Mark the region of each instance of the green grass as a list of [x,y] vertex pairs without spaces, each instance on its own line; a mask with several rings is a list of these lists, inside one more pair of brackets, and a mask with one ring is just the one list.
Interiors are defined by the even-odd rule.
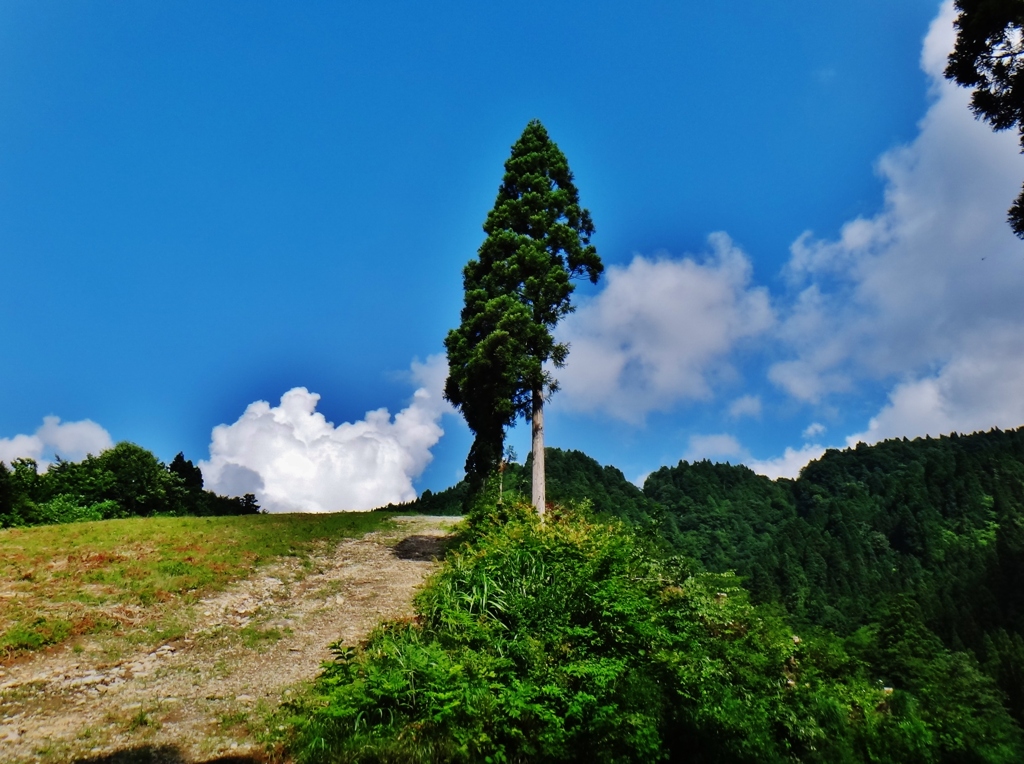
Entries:
[[252,515],[224,517],[137,518],[0,530],[0,659],[63,642],[78,635],[141,628],[155,639],[171,636],[181,628],[175,622],[175,610],[252,573],[258,566],[281,556],[295,556],[305,561],[318,542],[360,536],[389,524],[393,513],[365,513]]
[[286,634],[277,628],[262,629],[252,625],[243,628],[238,632],[244,646],[254,649],[256,649],[271,645],[280,640]]
[[141,709],[128,721],[127,728],[129,732],[134,732],[142,728],[158,728],[160,724],[145,711]]

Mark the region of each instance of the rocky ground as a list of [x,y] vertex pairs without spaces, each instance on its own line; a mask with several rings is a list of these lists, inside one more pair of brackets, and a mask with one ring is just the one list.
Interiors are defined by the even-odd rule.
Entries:
[[84,764],[135,762],[195,763],[264,762],[276,757],[267,741],[274,736],[274,712],[318,674],[321,662],[332,658],[328,645],[337,640],[352,644],[362,639],[380,620],[410,616],[412,595],[436,565],[447,532],[457,518],[397,517],[395,529],[323,546],[306,562],[290,557],[261,568],[255,575],[184,610],[182,636],[166,644],[139,649],[114,636],[92,637],[0,668],[0,762],[77,762]]

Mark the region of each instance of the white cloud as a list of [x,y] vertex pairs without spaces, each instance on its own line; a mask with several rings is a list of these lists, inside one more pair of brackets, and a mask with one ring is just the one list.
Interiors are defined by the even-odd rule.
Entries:
[[[847,442],[1024,425],[1024,317],[1024,244],[1011,233],[1004,216],[1024,180],[1024,164],[1014,131],[995,133],[969,110],[970,93],[943,78],[947,54],[953,47],[955,8],[945,2],[922,45],[921,66],[928,77],[930,104],[913,141],[883,154],[876,168],[884,188],[884,205],[877,214],[849,220],[835,238],[820,238],[807,231],[793,242],[785,275],[786,292],[770,302],[767,291],[751,283],[750,260],[721,232],[710,237],[712,254],[705,258],[636,258],[626,267],[610,267],[603,291],[563,322],[562,338],[572,343],[568,367],[560,373],[569,409],[601,412],[638,424],[652,411],[665,410],[682,401],[711,399],[714,387],[735,373],[729,363],[750,337],[778,351],[767,378],[798,401],[814,404],[821,417],[838,405],[838,396],[854,396],[866,386],[886,385],[889,399],[863,432],[848,437]],[[730,435],[691,437],[688,457],[736,457],[764,475],[793,477],[825,448],[815,442],[827,429],[816,421],[803,431],[804,444],[772,459],[756,460]],[[761,398],[752,394],[733,400],[725,409],[731,419],[760,414]]]
[[936,436],[953,432],[968,433],[997,427],[1010,429],[1021,426],[1024,422],[1024,339],[1018,332],[1007,332],[1003,337],[990,337],[973,352],[954,359],[936,373],[900,383],[890,392],[888,402],[876,416],[871,419],[867,430],[847,438],[847,445],[854,446],[858,442],[874,443],[887,438],[899,437]]
[[46,469],[57,455],[68,461],[79,461],[89,454],[95,455],[110,448],[114,445],[109,433],[101,426],[89,419],[72,422],[61,422],[59,416],[45,416],[42,425],[31,435],[19,434],[9,438],[0,438],[0,460],[11,464],[16,458],[27,458],[36,460],[40,468]]
[[652,474],[650,470],[642,473],[635,478],[631,482],[639,488],[643,489],[646,479]]
[[683,458],[687,461],[692,462],[708,459],[715,462],[726,460],[736,464],[744,464],[757,473],[775,479],[780,477],[795,478],[807,463],[820,457],[826,448],[817,444],[806,444],[801,449],[786,448],[782,456],[764,460],[755,459],[749,452],[734,436],[726,434],[712,434],[690,436],[687,450]]
[[815,437],[824,433],[827,429],[822,423],[814,422],[807,427],[802,433],[802,437],[805,439],[810,439]]
[[783,455],[774,459],[760,460],[749,458],[744,460],[745,464],[756,473],[775,479],[782,477],[789,478],[797,478],[800,471],[807,463],[822,456],[826,449],[822,446],[815,444],[808,444],[799,449],[786,448]]
[[736,419],[746,416],[760,418],[762,411],[762,403],[759,396],[751,395],[744,395],[731,403],[728,409],[728,413],[731,418]]
[[746,455],[746,451],[734,436],[726,434],[711,434],[707,435],[694,435],[690,437],[687,451],[683,458],[691,462],[709,459],[716,461],[724,457],[742,457]]
[[44,447],[41,439],[34,435],[19,434],[9,438],[0,439],[0,460],[12,465],[14,459],[25,458],[40,460]]
[[[847,222],[836,241],[820,240],[808,232],[794,242],[786,274],[795,292],[776,333],[791,355],[772,366],[768,378],[797,399],[817,403],[831,394],[853,391],[862,380],[901,380],[870,432],[901,434],[898,424],[933,430],[966,421],[985,427],[1004,421],[1012,406],[994,396],[1002,395],[1002,385],[979,378],[973,395],[955,393],[956,383],[971,367],[986,368],[994,378],[1016,379],[1021,365],[1021,347],[1003,342],[999,353],[992,350],[1004,335],[1024,335],[1024,245],[1012,235],[1004,217],[1024,178],[1024,166],[1013,131],[997,133],[974,118],[968,106],[970,92],[946,81],[941,74],[954,39],[952,3],[945,3],[923,45],[922,68],[930,77],[932,102],[913,142],[884,154],[877,167],[885,186],[885,204],[880,214]],[[983,423],[982,411],[996,419]]]
[[775,322],[766,288],[751,287],[751,265],[747,256],[722,232],[710,235],[711,252],[701,263],[691,257],[650,259],[638,254],[627,267],[609,267],[603,291],[563,321],[559,337],[570,342],[571,350],[567,366],[557,374],[565,391],[566,406],[578,410],[599,410],[626,421],[639,422],[651,411],[667,409],[681,400],[711,398],[713,381],[733,374],[726,357],[743,339],[762,334]]
[[432,459],[430,451],[443,434],[439,419],[452,408],[440,397],[447,371],[443,355],[412,364],[412,377],[419,385],[410,404],[393,417],[383,408],[368,412],[362,421],[335,426],[315,410],[320,396],[300,387],[286,392],[276,408],[264,401],[253,402],[233,425],[221,424],[213,429],[209,460],[200,462],[207,488],[229,495],[254,493],[262,506],[270,512],[321,512],[361,510],[417,498],[412,483]]
[[[924,40],[920,65],[929,78],[930,105],[913,140],[880,156],[876,169],[884,187],[884,205],[877,214],[849,220],[833,240],[806,232],[794,241],[785,274],[788,293],[771,302],[766,290],[752,285],[749,259],[722,232],[711,237],[712,254],[704,260],[636,257],[628,267],[610,268],[603,291],[563,323],[563,337],[572,343],[568,367],[561,374],[568,408],[599,411],[633,422],[685,400],[710,399],[714,385],[732,374],[730,362],[745,339],[756,337],[782,351],[768,370],[768,379],[791,396],[825,411],[836,403],[829,396],[854,395],[866,384],[889,386],[889,399],[863,432],[848,437],[849,442],[1024,425],[1024,305],[1024,244],[1011,233],[1004,216],[1024,180],[1024,165],[1014,131],[995,133],[969,111],[970,92],[945,80],[943,72],[954,38],[952,2],[945,2]],[[813,442],[827,429],[816,421],[803,431],[804,444],[772,459],[755,460],[734,437],[722,434],[691,437],[687,458],[735,457],[768,477],[795,477],[808,461],[820,457],[826,447]],[[725,408],[732,420],[760,413],[761,398],[744,394]]]

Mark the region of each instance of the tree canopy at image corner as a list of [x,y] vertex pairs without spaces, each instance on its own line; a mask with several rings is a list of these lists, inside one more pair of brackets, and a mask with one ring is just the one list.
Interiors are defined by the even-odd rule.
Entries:
[[595,230],[588,211],[581,206],[568,161],[538,120],[532,120],[512,147],[497,198],[483,226],[486,237],[477,254],[463,269],[465,300],[459,327],[450,331],[444,341],[450,366],[444,397],[461,411],[475,437],[465,464],[468,476],[477,483],[501,462],[505,431],[521,416],[527,418],[558,388],[557,381],[543,366],[547,362],[562,368],[568,355],[568,345],[556,342],[551,331],[560,319],[574,310],[570,299],[575,287],[571,280],[585,276],[595,284],[604,269],[595,247],[589,241]]
[[[955,24],[957,35],[954,51],[949,55],[945,76],[959,85],[973,89],[970,107],[977,117],[987,122],[997,131],[1018,127],[1020,143],[1024,152],[1024,0],[956,0],[955,4],[958,14]],[[1024,239],[1024,188],[1008,211],[1008,222],[1016,235]]]

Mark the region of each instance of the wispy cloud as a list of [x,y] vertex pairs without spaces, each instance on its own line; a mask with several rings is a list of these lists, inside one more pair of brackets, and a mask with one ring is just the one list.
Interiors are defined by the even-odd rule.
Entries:
[[822,434],[827,430],[826,426],[818,422],[814,422],[804,429],[801,436],[805,439],[810,439]]
[[[877,165],[885,200],[877,214],[849,219],[834,239],[805,232],[792,243],[781,289],[774,297],[752,281],[751,259],[722,232],[710,236],[710,253],[703,257],[635,257],[628,266],[610,268],[602,291],[564,322],[562,337],[572,343],[569,365],[562,374],[567,408],[604,414],[640,424],[650,412],[667,410],[684,401],[709,400],[739,374],[741,351],[755,337],[768,362],[767,380],[788,399],[790,412],[806,406],[822,416],[869,391],[888,390],[887,401],[865,425],[845,425],[863,431],[831,440],[842,443],[1023,425],[1024,413],[1024,247],[1005,223],[1005,209],[1018,192],[1024,166],[1013,131],[996,133],[972,116],[969,92],[946,81],[942,73],[954,41],[954,4],[945,2],[922,44],[921,65],[929,80],[930,104],[913,140],[880,156]],[[692,435],[685,457],[738,460],[769,477],[795,477],[807,462],[822,455],[825,426],[816,420],[802,431],[803,443],[769,459],[755,459],[733,434]],[[723,406],[728,421],[761,416],[763,394],[747,393]]]
[[688,448],[683,458],[690,462],[708,459],[714,461],[745,456],[747,452],[736,438],[729,434],[709,434],[705,435],[697,434],[689,438]]
[[787,447],[781,456],[762,460],[754,458],[735,436],[728,434],[713,434],[690,436],[687,450],[683,458],[691,462],[707,459],[718,462],[727,461],[736,464],[744,464],[757,473],[775,479],[782,477],[789,478],[797,478],[801,469],[810,461],[818,458],[825,452],[825,447],[817,444],[807,444],[798,449]]
[[740,397],[732,402],[728,408],[728,415],[735,420],[744,417],[749,417],[760,418],[762,411],[762,403],[759,396],[749,394]]
[[1008,331],[1001,336],[989,336],[976,348],[949,361],[937,373],[901,382],[890,392],[887,403],[870,421],[867,430],[847,437],[847,444],[852,446],[861,441],[873,443],[886,438],[948,434],[954,431],[966,433],[998,427],[1011,428],[1024,425],[1024,396],[1020,395],[1024,382],[1024,340],[1019,331]]

